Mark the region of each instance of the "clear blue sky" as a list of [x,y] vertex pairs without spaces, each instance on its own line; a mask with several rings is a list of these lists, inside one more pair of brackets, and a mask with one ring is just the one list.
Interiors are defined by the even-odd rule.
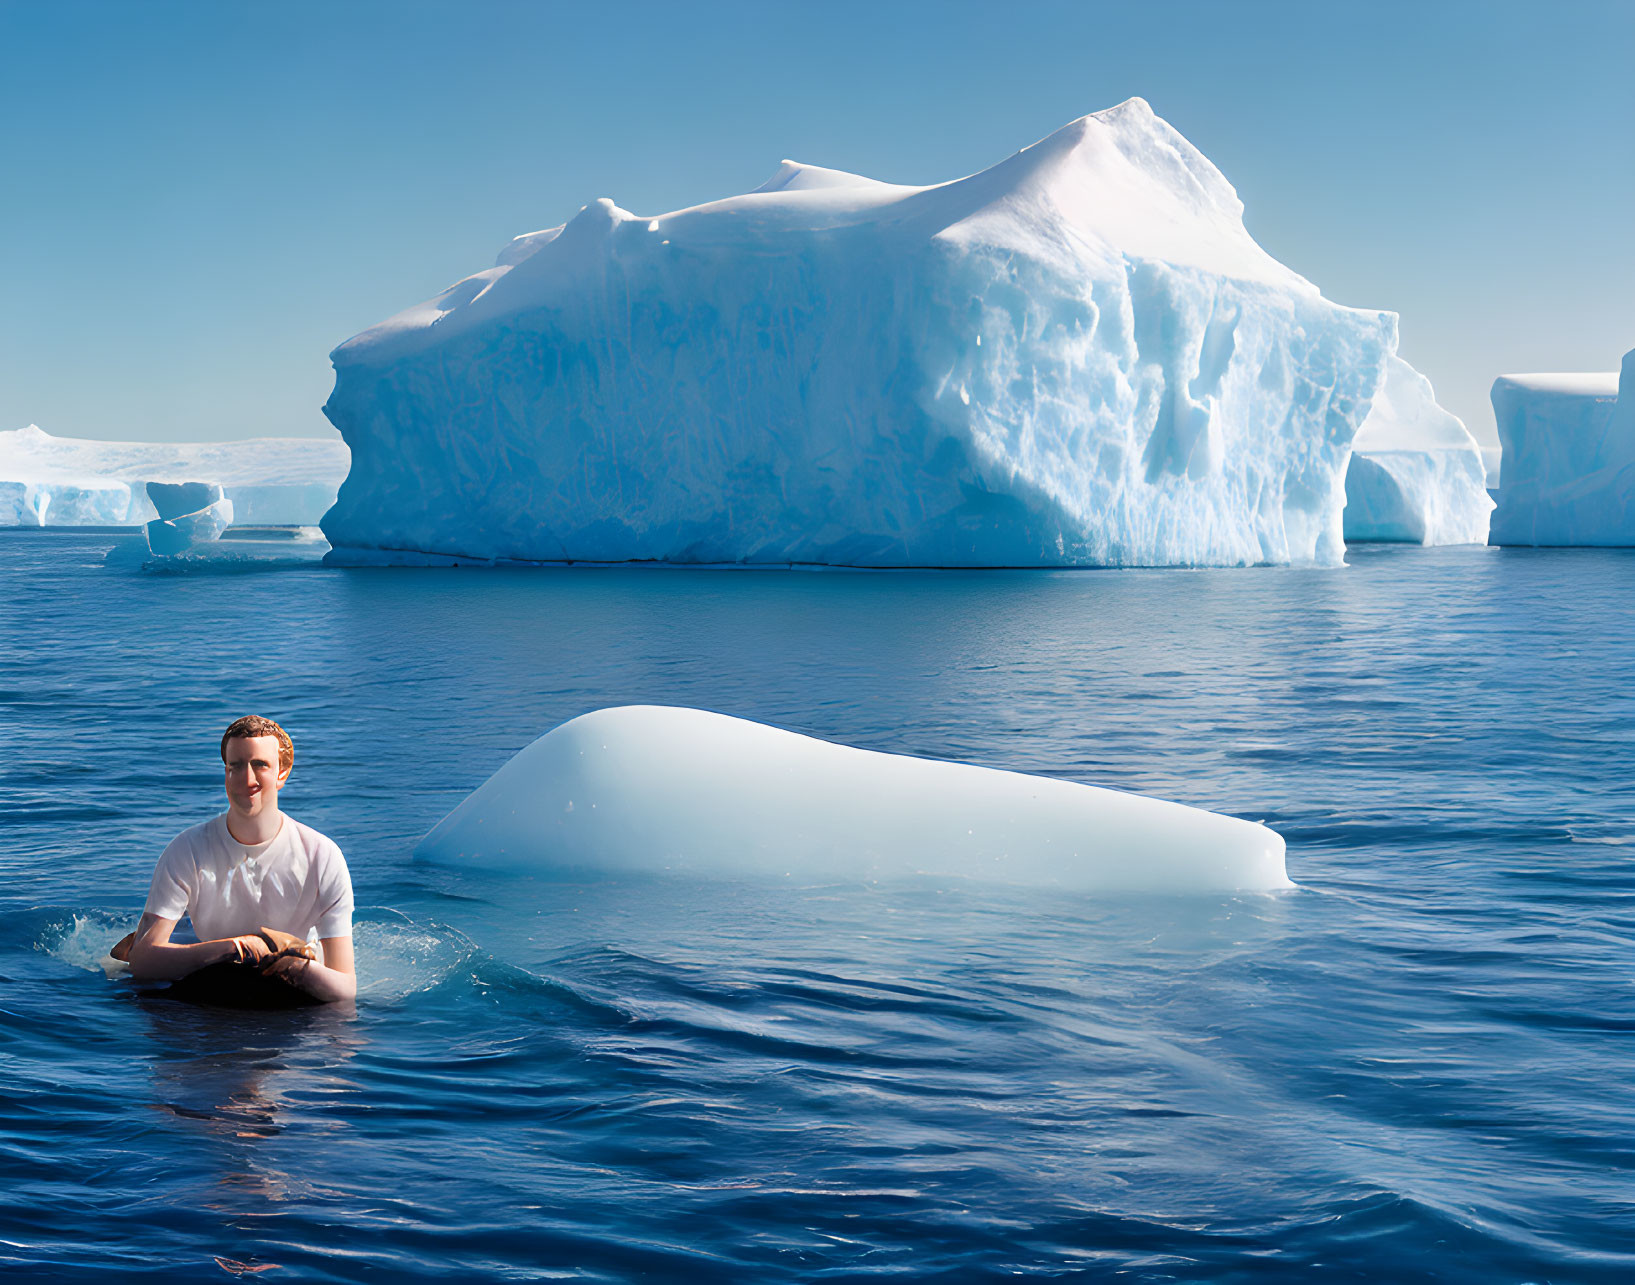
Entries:
[[1245,201],[1250,232],[1337,302],[1399,311],[1403,351],[1482,440],[1494,439],[1486,392],[1495,374],[1519,370],[1613,369],[1635,342],[1635,0],[1373,0],[854,2],[525,3],[520,0],[276,0],[0,0],[0,261],[7,305],[0,323],[0,429],[36,422],[57,435],[188,440],[331,433],[319,410],[333,383],[326,353],[351,334],[489,264],[512,235],[561,222],[600,195],[639,213],[658,213],[753,187],[785,156],[905,183],[942,181],[988,166],[1077,116],[1140,94],[1219,165]]

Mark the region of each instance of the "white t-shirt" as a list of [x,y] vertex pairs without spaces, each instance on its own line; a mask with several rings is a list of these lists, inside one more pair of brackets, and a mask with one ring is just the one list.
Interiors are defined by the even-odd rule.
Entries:
[[354,901],[349,872],[339,847],[327,837],[285,815],[279,833],[269,842],[252,847],[238,843],[230,834],[225,813],[181,833],[164,849],[154,873],[144,912],[175,921],[188,914],[199,941],[251,934],[264,925],[310,940],[351,936]]

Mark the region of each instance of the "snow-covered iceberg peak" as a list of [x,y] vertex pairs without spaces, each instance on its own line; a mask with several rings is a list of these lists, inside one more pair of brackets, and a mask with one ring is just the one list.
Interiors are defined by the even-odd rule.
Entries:
[[446,864],[517,870],[680,871],[718,875],[836,880],[932,874],[1081,889],[1162,892],[1267,891],[1288,888],[1284,840],[1264,825],[1144,796],[978,766],[862,750],[719,714],[690,708],[629,706],[599,710],[568,721],[525,747],[436,826],[417,848],[418,857]]
[[352,471],[324,525],[339,560],[484,559],[972,566],[1229,564],[1339,561],[1346,458],[1397,342],[1394,314],[1341,307],[1263,251],[1245,231],[1239,197],[1214,165],[1139,99],[1076,121],[991,168],[948,184],[908,187],[788,161],[756,191],[650,218],[598,200],[561,226],[515,239],[494,266],[339,346],[329,414],[353,452]]

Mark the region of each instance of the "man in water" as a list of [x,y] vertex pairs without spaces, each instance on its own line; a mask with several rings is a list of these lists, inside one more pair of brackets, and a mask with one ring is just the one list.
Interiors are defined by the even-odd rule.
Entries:
[[[270,719],[248,715],[230,725],[220,741],[229,811],[178,835],[161,854],[128,960],[134,977],[150,980],[177,980],[211,965],[230,962],[265,965],[263,971],[323,1002],[352,999],[356,991],[351,923],[354,896],[345,859],[334,841],[280,812],[277,797],[293,766],[293,744],[285,731]],[[291,950],[277,952],[264,927],[290,934],[305,944],[315,932],[321,949],[314,960]],[[198,942],[191,944],[171,943],[171,934],[184,913],[190,917]]]

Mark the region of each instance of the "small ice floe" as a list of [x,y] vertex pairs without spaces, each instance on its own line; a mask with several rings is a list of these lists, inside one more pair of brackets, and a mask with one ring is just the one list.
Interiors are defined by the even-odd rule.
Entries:
[[145,525],[145,534],[150,550],[158,557],[176,556],[217,540],[232,523],[234,514],[233,501],[225,497],[221,487],[215,483],[191,482],[169,484],[149,482],[147,486],[148,495],[159,516]]
[[118,541],[105,557],[105,564],[165,572],[262,570],[321,565],[330,547],[317,527],[231,527],[214,541],[189,547],[179,554],[162,557],[155,556],[143,535]]
[[770,875],[829,881],[931,874],[1080,889],[1150,892],[1263,891],[1288,888],[1284,839],[1263,825],[1145,796],[984,767],[862,750],[690,707],[627,706],[596,711],[571,720],[529,744],[438,824],[419,845],[416,854],[430,861],[517,870],[670,870],[733,876]]
[[160,516],[146,524],[142,537],[123,540],[111,549],[105,560],[109,565],[141,566],[151,570],[236,569],[319,564],[330,547],[316,527],[234,527],[235,503],[218,484],[204,482],[152,483],[147,483],[148,498]]

